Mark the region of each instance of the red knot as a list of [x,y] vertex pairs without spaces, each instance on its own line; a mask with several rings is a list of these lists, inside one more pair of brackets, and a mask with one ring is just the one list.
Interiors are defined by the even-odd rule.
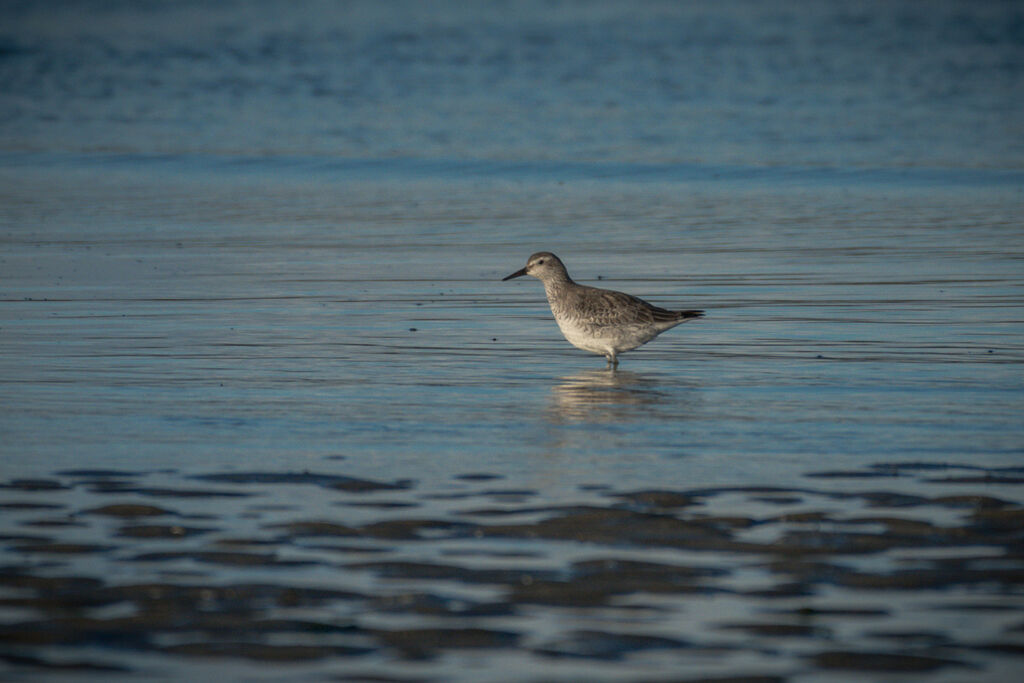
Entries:
[[552,313],[564,337],[575,347],[605,356],[610,367],[615,368],[618,364],[617,355],[636,348],[653,339],[661,333],[680,324],[703,316],[703,310],[670,311],[653,305],[629,294],[577,284],[571,279],[562,261],[554,253],[538,252],[529,257],[526,267],[504,278],[503,281],[526,275],[538,278],[543,284]]

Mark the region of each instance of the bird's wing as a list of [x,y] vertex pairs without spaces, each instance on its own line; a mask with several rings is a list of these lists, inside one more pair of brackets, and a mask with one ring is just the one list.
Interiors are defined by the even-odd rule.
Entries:
[[602,325],[618,325],[664,323],[677,321],[681,319],[680,313],[658,307],[631,295],[616,291],[591,288],[588,298],[593,308],[591,312],[593,322]]

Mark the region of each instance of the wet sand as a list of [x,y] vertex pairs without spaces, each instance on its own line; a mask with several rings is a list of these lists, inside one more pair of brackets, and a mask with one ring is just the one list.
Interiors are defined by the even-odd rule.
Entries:
[[[664,3],[266,2],[243,3],[5,3],[0,45],[0,677],[5,680],[562,682],[783,681],[790,683],[1019,681],[1024,634],[1022,532],[1024,415],[1024,67],[1019,9],[1011,3]],[[557,252],[579,282],[629,292],[668,309],[704,309],[708,315],[623,356],[617,374],[561,338],[538,282],[499,280],[540,250]]]
[[[4,255],[2,412],[0,652],[12,677],[168,679],[474,681],[887,680],[903,671],[937,680],[1014,680],[1022,644],[1022,535],[1020,234],[1003,218],[1014,200],[1009,188],[889,189],[745,182],[607,179],[566,185],[514,177],[438,182],[416,177],[354,183],[334,172],[256,179],[244,173],[178,176],[163,169],[138,179],[116,164],[95,178],[59,169],[7,172],[10,211],[33,213],[35,191],[50,186],[52,213],[20,224]],[[624,356],[617,374],[561,340],[537,284],[499,281],[548,235],[551,216],[565,227],[560,249],[581,280],[710,311],[707,318]],[[80,198],[56,181],[70,178],[102,207],[94,224],[79,223]],[[148,233],[148,207],[161,200],[187,209]],[[337,207],[302,213],[328,195]],[[126,186],[138,204],[118,202]]]
[[[449,493],[425,491],[411,481],[370,481],[332,471],[233,471],[181,477],[174,486],[152,486],[145,472],[79,469],[0,484],[6,566],[2,567],[2,658],[14,679],[45,673],[172,677],[217,662],[233,676],[290,679],[324,676],[337,680],[571,680],[582,672],[600,680],[697,680],[802,681],[841,671],[858,676],[935,672],[997,680],[1018,668],[1024,651],[1024,555],[1024,467],[991,469],[913,462],[881,463],[859,470],[810,472],[793,488],[757,486],[588,491],[578,504],[548,505],[530,490],[504,488],[501,476],[479,472],[454,475]],[[908,495],[886,489],[893,479],[908,479],[956,494]],[[329,514],[304,516],[302,499],[313,494],[330,502]],[[422,515],[423,502],[446,499],[449,513]],[[238,502],[233,515],[215,513],[215,500]],[[295,505],[266,505],[285,490]],[[844,483],[842,492],[815,486],[825,479]],[[500,669],[505,661],[518,662],[515,673]]]
[[[1001,219],[1013,199],[1010,190],[889,190],[707,181],[695,184],[612,180],[563,187],[547,181],[403,179],[401,203],[385,197],[398,181],[349,183],[343,174],[262,182],[238,173],[206,186],[162,172],[136,182],[117,169],[94,180],[70,174],[110,207],[96,225],[76,228],[78,200],[53,185],[55,214],[11,238],[3,263],[12,275],[3,304],[4,457],[0,474],[0,651],[8,677],[159,679],[500,681],[885,680],[910,672],[937,681],[1014,680],[1024,644],[1020,395],[1019,235]],[[582,280],[711,311],[706,320],[628,355],[614,375],[561,340],[535,282],[513,289],[498,280],[545,236],[550,215],[568,225],[564,245]],[[168,195],[190,225],[145,238],[146,207]],[[655,249],[667,228],[662,218],[631,224],[654,209],[688,218],[673,249]],[[24,211],[48,170],[6,174]],[[335,196],[339,209],[307,215],[281,244],[281,227],[317,196]],[[116,203],[119,176],[133,189],[138,205]],[[240,217],[227,219],[236,193],[248,198]],[[470,272],[447,268],[454,252]],[[914,237],[914,224],[929,220],[928,234]]]

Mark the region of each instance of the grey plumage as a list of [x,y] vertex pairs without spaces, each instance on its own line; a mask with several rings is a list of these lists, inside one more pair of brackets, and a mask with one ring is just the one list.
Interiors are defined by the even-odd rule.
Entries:
[[504,280],[531,274],[542,281],[554,317],[567,340],[576,347],[604,355],[612,368],[618,365],[617,355],[646,343],[662,332],[684,322],[704,316],[701,310],[673,311],[658,307],[629,294],[577,284],[570,278],[564,265],[558,257],[549,252],[539,252],[530,256],[526,267],[508,276]]

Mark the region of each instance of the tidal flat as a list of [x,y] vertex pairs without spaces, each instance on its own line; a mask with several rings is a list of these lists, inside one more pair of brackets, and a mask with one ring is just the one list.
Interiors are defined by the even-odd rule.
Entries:
[[[581,493],[581,503],[552,505],[536,490],[508,487],[505,476],[475,472],[455,473],[444,486],[427,487],[406,481],[370,481],[339,474],[340,466],[320,471],[232,471],[195,475],[80,469],[0,484],[6,564],[0,572],[3,658],[13,679],[64,674],[79,677],[183,677],[198,667],[245,679],[420,680],[568,680],[584,674],[603,680],[819,680],[832,674],[867,676],[927,672],[953,679],[978,671],[991,680],[1012,675],[1020,660],[1024,467],[992,469],[916,462],[876,464],[856,471],[809,472],[795,487],[749,486],[638,489],[609,487]],[[891,484],[907,479],[921,484],[920,495],[901,494]],[[816,486],[822,479],[845,483],[842,491]],[[514,676],[498,663],[515,661]]]
[[[1021,11],[1014,3],[824,2],[379,2],[6,3],[0,33],[0,677],[6,680],[555,682],[784,681],[788,683],[1018,681],[1024,635],[1021,581],[1024,490],[1024,58]],[[557,252],[578,282],[628,292],[664,308],[705,310],[706,315],[622,356],[618,372],[563,340],[536,280],[500,281],[535,251]]]

